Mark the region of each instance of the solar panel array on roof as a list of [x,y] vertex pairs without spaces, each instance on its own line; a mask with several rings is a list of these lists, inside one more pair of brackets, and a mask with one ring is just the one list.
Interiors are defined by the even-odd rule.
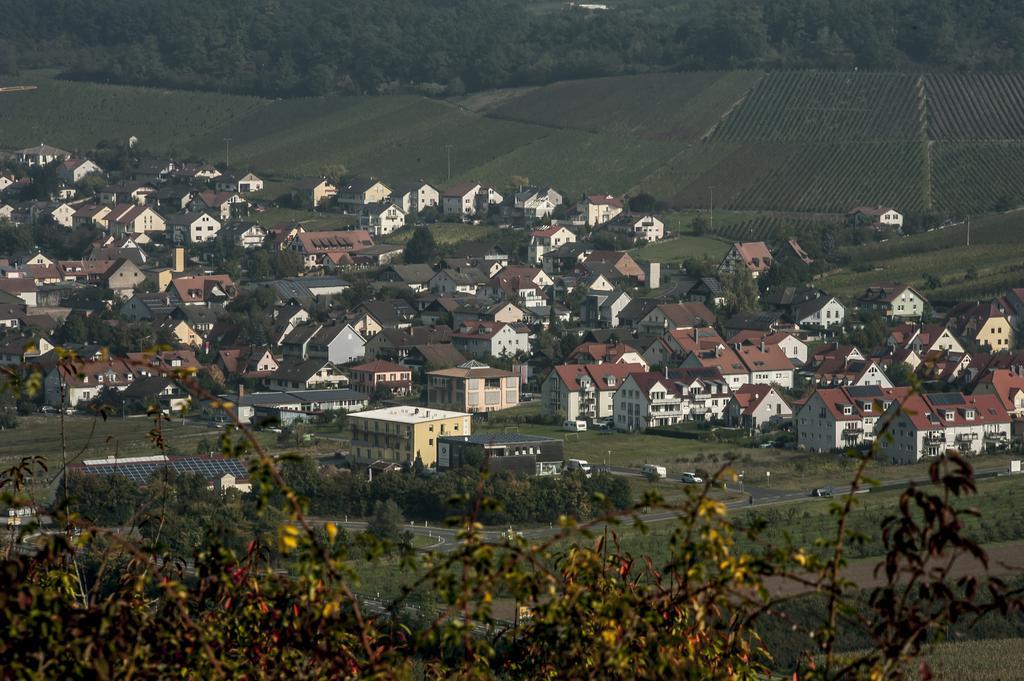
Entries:
[[881,396],[883,393],[880,386],[872,385],[866,385],[864,386],[851,386],[847,388],[848,393],[853,397],[857,397],[861,398],[866,397],[874,397]]
[[946,406],[964,404],[965,402],[963,395],[959,393],[939,393],[926,396],[932,404],[937,406],[939,405]]
[[189,473],[199,475],[208,480],[218,479],[226,474],[231,474],[238,478],[248,476],[248,471],[244,462],[236,459],[212,458],[176,458],[165,462],[133,463],[107,463],[80,467],[76,469],[86,473],[101,475],[120,475],[138,483],[148,482],[154,474],[163,470],[166,465],[179,474]]

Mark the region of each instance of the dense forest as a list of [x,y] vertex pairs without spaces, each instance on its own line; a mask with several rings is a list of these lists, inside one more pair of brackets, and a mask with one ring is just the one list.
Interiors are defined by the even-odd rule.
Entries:
[[71,78],[275,96],[406,91],[437,95],[596,76],[669,69],[818,68],[1001,70],[1024,68],[1024,4],[987,0],[619,0],[608,11],[589,11],[527,0],[181,0],[171,3],[154,0],[0,0],[0,75],[16,73],[19,68],[57,67]]

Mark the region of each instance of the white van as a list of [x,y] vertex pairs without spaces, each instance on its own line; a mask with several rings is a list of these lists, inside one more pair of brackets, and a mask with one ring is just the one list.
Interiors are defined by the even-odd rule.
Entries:
[[566,461],[564,470],[567,472],[574,471],[582,471],[586,477],[590,478],[592,474],[592,467],[586,460],[578,459],[570,459]]
[[667,478],[667,469],[663,466],[651,464],[643,464],[641,471],[645,476],[655,476],[658,478]]
[[583,420],[568,420],[563,423],[563,430],[570,432],[583,432],[587,431],[587,423]]

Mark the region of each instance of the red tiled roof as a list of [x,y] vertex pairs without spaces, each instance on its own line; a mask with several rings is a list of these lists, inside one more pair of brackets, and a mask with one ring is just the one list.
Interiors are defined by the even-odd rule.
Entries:
[[350,368],[352,373],[379,373],[402,372],[408,372],[412,370],[396,363],[382,360],[376,360]]
[[[644,368],[642,364],[624,363],[620,364],[582,365],[562,365],[554,367],[553,371],[570,391],[574,391],[580,388],[579,379],[583,377],[589,378],[599,390],[616,390],[625,378],[633,373],[644,373]],[[615,385],[609,386],[607,382],[608,377],[615,377]]]

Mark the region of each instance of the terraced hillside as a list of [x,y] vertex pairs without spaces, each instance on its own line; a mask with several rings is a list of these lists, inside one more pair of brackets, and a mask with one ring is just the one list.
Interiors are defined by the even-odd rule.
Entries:
[[225,139],[230,137],[232,165],[254,167],[283,179],[314,174],[362,174],[394,179],[419,177],[438,184],[470,179],[506,186],[529,181],[554,184],[569,196],[585,191],[632,193],[645,191],[680,209],[714,206],[731,210],[841,213],[855,205],[890,204],[909,214],[934,209],[953,214],[972,214],[1024,204],[1024,118],[1018,114],[1024,98],[1024,74],[913,74],[738,71],[639,75],[564,82],[541,87],[480,93],[448,102],[409,95],[278,100],[58,81],[46,73],[30,73],[0,83],[38,85],[37,91],[0,95],[0,148],[18,148],[43,141],[72,149],[87,149],[100,140],[138,136],[146,149],[223,159]]

